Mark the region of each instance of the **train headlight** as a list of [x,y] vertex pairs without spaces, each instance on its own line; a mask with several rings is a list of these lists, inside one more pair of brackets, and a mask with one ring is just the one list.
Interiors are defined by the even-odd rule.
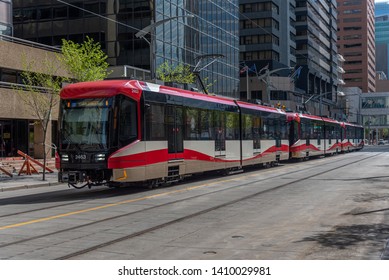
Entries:
[[61,155],[61,160],[65,162],[68,162],[69,160],[69,155],[65,154]]
[[95,160],[98,161],[104,161],[105,159],[105,154],[96,154],[95,156]]

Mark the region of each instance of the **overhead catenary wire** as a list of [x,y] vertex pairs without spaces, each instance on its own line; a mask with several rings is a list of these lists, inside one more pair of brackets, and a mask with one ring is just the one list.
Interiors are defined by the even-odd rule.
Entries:
[[[89,10],[83,8],[72,4],[62,0],[56,0],[56,1],[71,7],[78,9],[96,16],[107,20],[111,22],[113,22],[117,24],[131,29],[137,32],[141,31],[141,29],[122,22],[116,20],[102,15]],[[185,46],[185,48],[199,55],[207,55],[207,53],[201,52],[199,50],[191,48],[187,46]],[[204,19],[202,19],[212,25],[216,26],[216,25]],[[157,39],[157,36],[149,33],[150,36],[154,36],[154,39]]]

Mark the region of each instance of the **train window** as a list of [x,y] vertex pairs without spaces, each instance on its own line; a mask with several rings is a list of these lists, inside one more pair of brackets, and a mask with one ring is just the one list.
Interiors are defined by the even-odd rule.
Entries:
[[264,123],[264,127],[263,132],[264,132],[262,136],[263,139],[276,139],[277,128],[277,124],[276,120],[272,119],[265,119]]
[[242,115],[242,136],[243,140],[252,140],[253,138],[252,131],[253,133],[253,121],[251,116],[249,115]]
[[261,135],[261,131],[263,126],[263,122],[261,118],[256,116],[253,117],[252,128],[252,129],[253,149],[260,149],[261,147],[260,143]]
[[324,138],[327,139],[328,139],[328,143],[331,144],[332,144],[332,140],[334,137],[334,126],[332,125],[326,125],[325,128],[325,134]]
[[243,126],[242,135],[242,139],[245,140],[253,140],[253,149],[260,149],[260,134],[262,127],[263,123],[261,118],[257,116],[246,115],[242,115],[242,128]]
[[239,140],[240,137],[239,132],[239,116],[237,113],[233,113],[227,112],[226,115],[226,138],[229,140]]
[[301,121],[301,139],[309,139],[310,137],[310,127],[308,122],[306,121]]
[[119,145],[124,146],[136,140],[137,138],[137,116],[136,103],[128,98],[124,97],[123,98],[120,103],[119,108]]
[[186,108],[186,109],[185,138],[187,140],[196,140],[200,139],[200,114],[200,110],[195,108]]
[[150,103],[150,107],[149,108],[146,112],[146,140],[166,140],[165,114],[165,106],[162,104],[154,103]]
[[208,110],[201,110],[200,115],[200,138],[203,140],[208,140],[213,139],[212,124],[212,115],[210,111]]
[[321,123],[320,123],[316,121],[314,121],[313,124],[313,137],[311,138],[316,139],[317,139],[317,144],[320,145],[321,143],[321,139],[322,135],[321,137],[322,131],[321,133],[322,127]]
[[226,130],[226,116],[225,112],[221,111],[213,111],[213,121],[212,125],[214,138],[211,138],[215,140],[215,151],[225,151]]
[[280,139],[288,139],[288,132],[287,134],[288,130],[287,123],[284,119],[279,119],[279,127],[280,135]]

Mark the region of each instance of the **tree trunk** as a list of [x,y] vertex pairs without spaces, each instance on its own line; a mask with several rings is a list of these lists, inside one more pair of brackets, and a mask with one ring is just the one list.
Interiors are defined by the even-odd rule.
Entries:
[[43,134],[44,132],[43,141],[43,165],[44,165],[42,177],[42,181],[45,181],[46,179],[46,165],[47,157],[45,148],[46,146],[46,136],[47,126],[45,130],[44,128]]

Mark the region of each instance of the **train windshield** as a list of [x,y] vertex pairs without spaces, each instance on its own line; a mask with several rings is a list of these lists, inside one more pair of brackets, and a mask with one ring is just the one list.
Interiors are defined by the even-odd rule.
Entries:
[[62,104],[62,112],[61,135],[62,148],[69,149],[73,148],[86,150],[87,149],[107,149],[108,135],[108,120],[109,110],[112,100],[105,98],[100,98],[98,99],[89,99],[65,100]]

